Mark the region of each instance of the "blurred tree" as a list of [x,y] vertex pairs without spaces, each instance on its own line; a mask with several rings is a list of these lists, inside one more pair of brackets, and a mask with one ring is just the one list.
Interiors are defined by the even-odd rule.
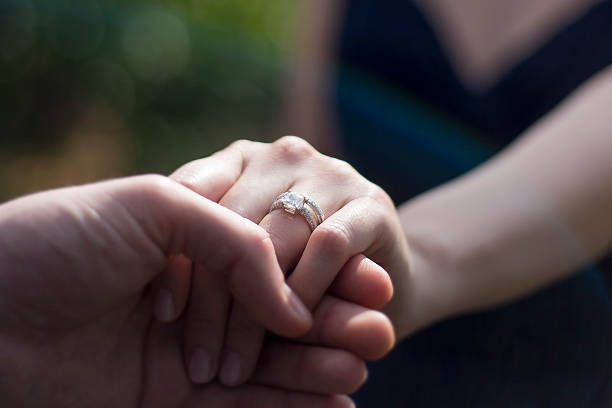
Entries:
[[87,0],[0,0],[0,156],[0,200],[37,189],[139,172],[168,172],[186,160],[209,154],[237,138],[270,139],[269,131],[279,104],[279,76],[282,72],[292,4],[288,1],[239,0],[109,1]]

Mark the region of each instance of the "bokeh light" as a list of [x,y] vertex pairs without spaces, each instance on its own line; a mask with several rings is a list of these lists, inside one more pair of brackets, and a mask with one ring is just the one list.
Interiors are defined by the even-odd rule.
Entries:
[[51,48],[57,55],[74,60],[80,60],[95,55],[103,43],[106,32],[106,18],[99,3],[95,0],[53,0],[51,1],[38,1],[38,7],[41,17],[40,29],[43,41],[48,41]]
[[122,46],[125,59],[132,71],[142,79],[157,83],[162,83],[177,76],[182,72],[189,61],[190,55],[190,39],[186,28],[180,19],[170,13],[159,10],[146,10],[135,15],[127,21],[122,40]]
[[291,2],[220,0],[136,0],[128,2],[116,0],[5,0],[0,2],[0,151],[0,201],[36,190],[143,172],[169,173],[183,162],[212,153],[238,138],[270,140],[280,136],[271,133],[277,120],[282,75],[290,30]]
[[30,1],[26,0],[5,0],[0,3],[0,58],[3,62],[7,62],[22,55],[32,47],[36,33],[36,23],[37,17],[36,12]]

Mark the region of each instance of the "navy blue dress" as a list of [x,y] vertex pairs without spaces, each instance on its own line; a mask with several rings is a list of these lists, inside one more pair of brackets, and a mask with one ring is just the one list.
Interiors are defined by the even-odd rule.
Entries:
[[[348,0],[339,47],[339,62],[334,97],[348,160],[364,175],[384,188],[397,204],[469,170],[494,155],[592,76],[612,63],[612,1],[598,2],[579,20],[564,28],[485,91],[474,93],[464,87],[455,75],[433,31],[417,8],[407,1],[377,0]],[[354,397],[358,407],[612,407],[612,294],[608,279],[612,270],[612,262],[608,258],[586,268],[571,278],[508,306],[442,322],[413,336],[402,343],[386,358],[370,365],[370,380]]]

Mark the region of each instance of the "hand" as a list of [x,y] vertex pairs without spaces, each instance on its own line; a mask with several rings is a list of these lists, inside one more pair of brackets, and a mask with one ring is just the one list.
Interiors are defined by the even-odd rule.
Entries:
[[[246,406],[348,407],[351,401],[342,398],[279,390],[283,386],[328,393],[352,389],[363,380],[364,368],[362,363],[347,352],[326,350],[280,342],[270,342],[266,347],[266,358],[255,378],[260,383],[230,390],[215,384],[198,388],[186,377],[182,357],[182,320],[170,325],[158,325],[152,317],[152,295],[149,284],[167,264],[168,255],[182,253],[212,273],[225,274],[232,296],[249,306],[250,314],[277,333],[292,335],[310,327],[310,317],[284,283],[266,234],[255,225],[162,176],[143,176],[36,194],[0,205],[0,396],[7,406],[57,407],[76,406],[173,407],[202,404]],[[290,377],[294,382],[288,385],[288,368],[300,367],[303,374]],[[330,361],[327,371],[321,372],[319,365]]]
[[[377,359],[388,351],[395,340],[386,317],[366,308],[383,305],[366,302],[359,306],[338,298],[324,295],[340,271],[349,271],[356,275],[368,270],[377,270],[390,274],[403,295],[408,284],[409,252],[393,203],[381,189],[365,179],[346,163],[320,154],[300,138],[286,137],[272,144],[239,141],[210,157],[192,162],[180,168],[171,177],[195,191],[257,223],[269,233],[283,272],[293,271],[287,281],[309,308],[315,311],[315,322],[334,321],[316,317],[320,310],[335,310],[345,317],[340,324],[356,326],[366,321],[378,320],[377,329],[347,338],[335,336],[333,323],[323,330],[316,328],[300,340],[325,346],[344,348],[363,358]],[[225,323],[196,312],[186,328],[186,350],[198,347],[206,350],[214,366],[220,366],[220,381],[232,386],[246,381],[256,366],[257,358],[264,336],[264,330],[249,318],[244,305],[235,301],[226,329]],[[312,232],[302,216],[291,216],[280,210],[267,214],[271,204],[277,196],[290,189],[307,195],[320,205],[327,219]],[[224,293],[221,285],[198,287],[196,282],[193,288],[198,297],[210,298],[212,293]],[[217,297],[217,305],[207,310],[231,309],[227,295]],[[394,299],[393,307],[385,310],[392,316],[403,300]],[[353,289],[367,295],[368,287],[356,284]],[[317,337],[317,332],[326,333]]]

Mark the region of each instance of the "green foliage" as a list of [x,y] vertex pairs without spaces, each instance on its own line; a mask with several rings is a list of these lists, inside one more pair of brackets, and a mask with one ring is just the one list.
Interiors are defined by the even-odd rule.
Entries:
[[121,122],[129,150],[131,172],[152,171],[167,172],[183,161],[209,153],[240,137],[263,138],[273,122],[280,98],[279,77],[282,72],[291,3],[283,0],[178,0],[172,1],[22,0],[3,0],[0,4],[0,132],[4,154],[25,155],[55,149],[63,144],[76,120],[92,109],[103,109]]

